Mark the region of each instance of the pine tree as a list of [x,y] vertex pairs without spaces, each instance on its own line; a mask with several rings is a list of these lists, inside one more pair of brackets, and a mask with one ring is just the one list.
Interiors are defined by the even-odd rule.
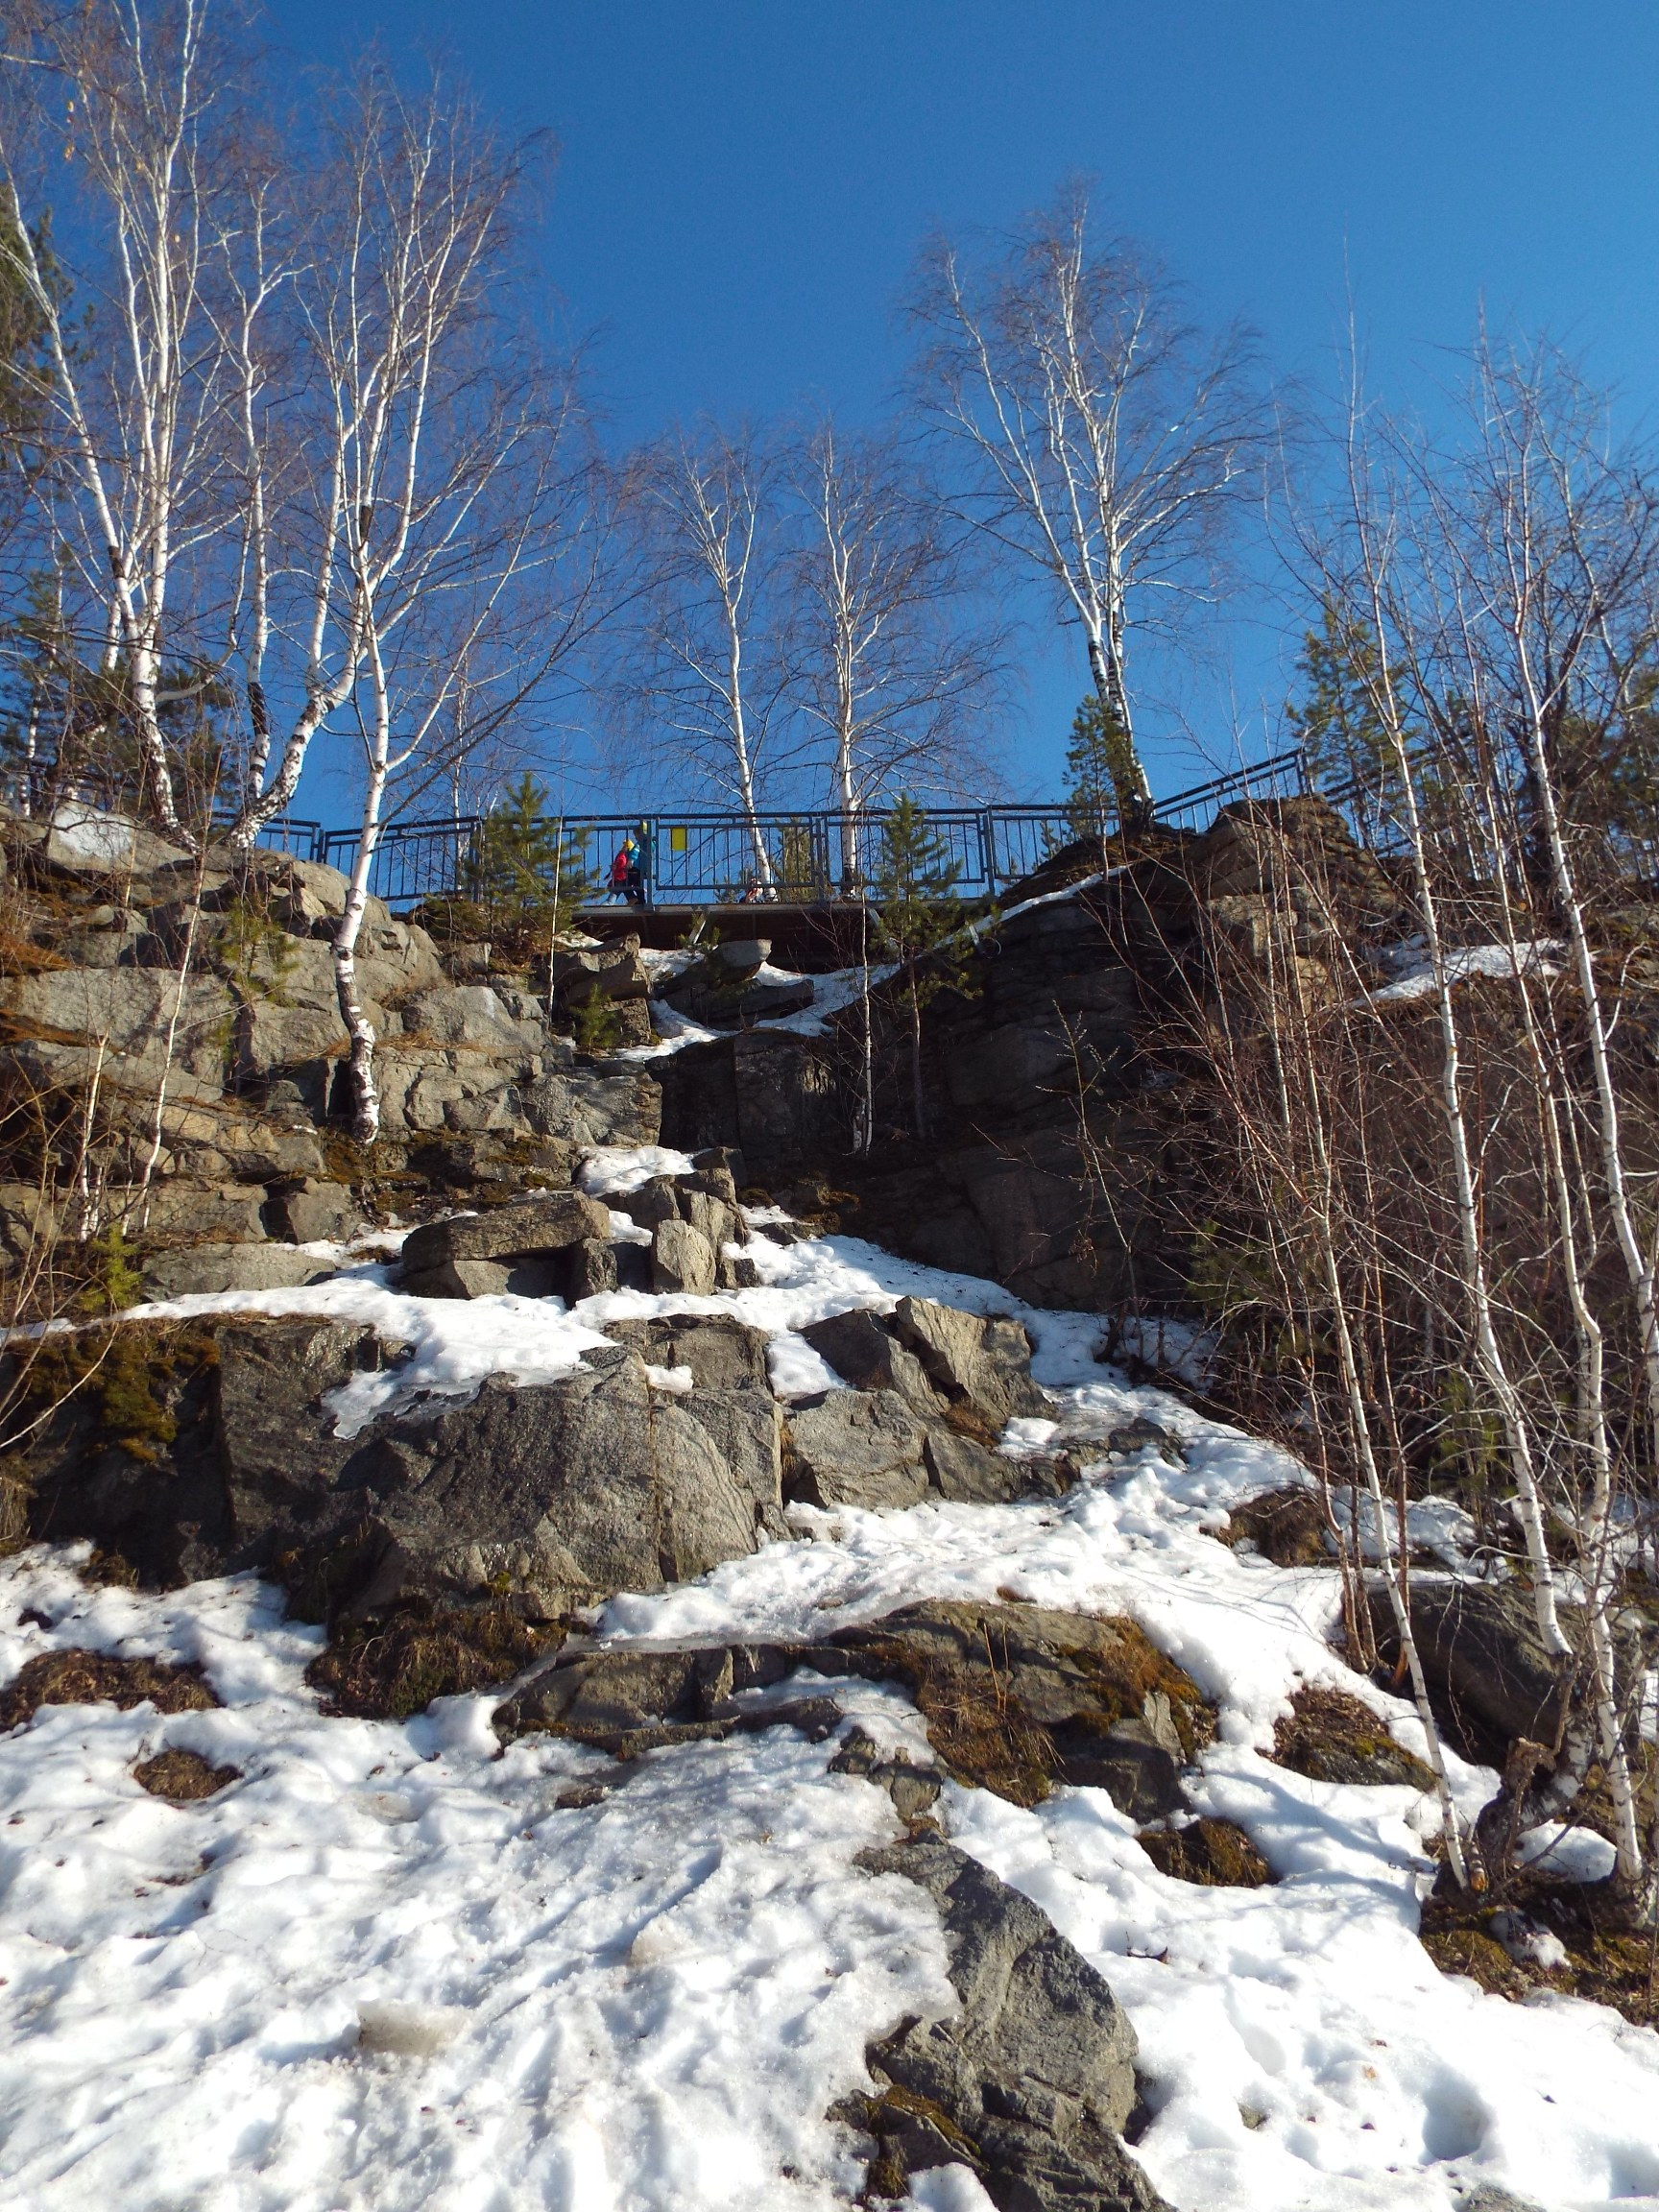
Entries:
[[1112,705],[1094,690],[1081,701],[1074,717],[1066,760],[1067,814],[1074,833],[1080,837],[1102,837],[1120,817],[1121,795],[1126,788],[1137,789],[1135,754],[1130,736]]
[[922,1072],[922,1011],[941,990],[968,988],[973,945],[962,902],[955,894],[961,864],[949,860],[941,838],[928,827],[925,811],[911,796],[904,794],[884,821],[874,881],[874,930],[878,950],[898,966],[909,1014],[911,1082],[915,1134],[926,1135],[926,1113]]
[[568,928],[578,907],[594,889],[586,853],[591,831],[568,831],[546,815],[547,792],[528,771],[484,817],[462,871],[462,893],[489,910],[493,918],[507,926],[548,928],[556,937]]
[[1310,781],[1378,790],[1389,780],[1394,744],[1376,704],[1383,676],[1382,658],[1372,637],[1327,600],[1322,607],[1318,630],[1307,632],[1297,666],[1305,687],[1303,699],[1287,708],[1288,726],[1303,751]]

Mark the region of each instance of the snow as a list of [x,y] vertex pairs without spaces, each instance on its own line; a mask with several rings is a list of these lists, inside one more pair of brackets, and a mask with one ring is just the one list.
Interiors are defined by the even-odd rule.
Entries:
[[[301,1675],[321,1635],[281,1623],[273,1598],[246,1580],[204,1584],[167,1600],[80,1588],[66,1554],[34,1553],[0,1567],[4,1672],[55,1643],[203,1658],[228,1710],[160,1719],[153,1709],[53,1708],[0,1744],[5,1886],[0,1901],[0,2162],[10,2212],[80,2212],[100,2201],[129,2212],[452,2212],[566,2204],[586,2212],[756,2212],[849,2204],[858,2174],[823,2116],[827,2103],[863,2084],[866,2038],[950,2005],[940,1935],[919,1889],[854,1870],[852,1854],[897,1828],[878,1791],[827,1772],[828,1751],[787,1731],[644,1759],[625,1787],[589,1809],[559,1808],[561,1791],[612,1770],[604,1756],[532,1738],[496,1757],[484,1699],[455,1699],[407,1726],[322,1718]],[[179,1810],[142,1792],[129,1769],[165,1743],[242,1768],[245,1780],[206,1803]],[[53,1618],[50,1631],[12,1624],[25,1606]]]
[[610,1056],[614,1059],[634,1062],[663,1057],[689,1046],[715,1042],[722,1033],[696,1022],[690,1017],[681,1014],[662,1000],[653,999],[649,1002],[651,1022],[658,1034],[653,1045],[623,1048]]
[[1527,1831],[1519,1839],[1518,1853],[1523,1862],[1558,1880],[1591,1882],[1604,1880],[1615,1870],[1616,1853],[1612,1843],[1596,1833],[1558,1822],[1545,1822]]
[[1114,878],[1130,872],[1129,864],[1120,864],[1088,875],[1056,890],[1029,898],[979,919],[970,925],[969,933],[976,939],[987,927],[998,926],[1018,916],[1042,907],[1073,899]]
[[[1478,977],[1511,979],[1527,974],[1550,977],[1559,973],[1551,956],[1561,951],[1559,943],[1543,940],[1513,944],[1497,944],[1451,949],[1444,957],[1449,980],[1455,983]],[[1412,1000],[1432,996],[1436,988],[1432,968],[1420,943],[1397,950],[1401,972],[1395,980],[1365,995],[1364,1003],[1378,1004]]]
[[[0,1743],[0,2167],[18,2212],[65,2212],[104,2200],[128,2212],[505,2212],[850,2206],[860,2179],[825,2110],[862,2082],[862,2048],[903,2016],[949,2008],[938,1932],[921,1890],[856,1871],[854,1853],[897,1830],[888,1799],[788,1729],[653,1752],[624,1771],[597,1753],[531,1738],[496,1757],[486,1696],[450,1698],[404,1725],[325,1717],[302,1675],[321,1640],[251,1580],[201,1584],[161,1598],[81,1584],[74,1551],[36,1549],[0,1565],[0,1677],[62,1644],[201,1661],[227,1706],[216,1713],[52,1707]],[[796,1535],[662,1595],[620,1594],[597,1619],[606,1638],[807,1636],[932,1595],[1008,1599],[1133,1616],[1220,1706],[1193,1804],[1243,1825],[1280,1877],[1265,1890],[1203,1889],[1160,1875],[1104,1792],[1066,1788],[1030,1812],[951,1785],[938,1809],[952,1839],[1039,1903],[1105,1975],[1137,2027],[1150,2123],[1137,2153],[1177,2212],[1442,2212],[1485,2180],[1555,2212],[1659,2203],[1659,2038],[1595,2006],[1547,1995],[1515,2007],[1435,1970],[1414,1936],[1437,1810],[1410,1787],[1355,1788],[1299,1778],[1262,1755],[1299,1682],[1340,1684],[1421,1751],[1411,1709],[1341,1665],[1335,1574],[1278,1566],[1214,1540],[1231,1503],[1306,1477],[1283,1453],[1098,1364],[1099,1318],[1029,1310],[996,1285],[919,1266],[845,1237],[779,1242],[758,1230],[750,1245],[760,1286],[707,1299],[613,1291],[566,1311],[555,1301],[404,1299],[373,1263],[325,1284],[156,1309],[342,1313],[410,1348],[403,1362],[339,1394],[346,1425],[426,1392],[462,1393],[500,1367],[530,1381],[570,1371],[611,1318],[658,1312],[730,1312],[764,1331],[781,1396],[833,1386],[799,1330],[828,1313],[916,1294],[1025,1322],[1053,1416],[1012,1425],[1004,1450],[1072,1449],[1086,1476],[1065,1498],[884,1512],[790,1510]],[[130,1768],[165,1743],[241,1767],[245,1779],[207,1802],[178,1810],[142,1794]],[[878,1741],[923,1744],[918,1717],[896,1689],[837,1682],[835,1695]],[[917,2181],[912,2212],[983,2212],[985,2193],[960,2170]],[[1180,1439],[1184,1465],[1148,1447],[1107,1464],[1103,1441],[1138,1414]],[[1598,1839],[1539,1829],[1526,1847],[1592,1879]],[[596,1185],[622,1195],[663,1163],[613,1155],[592,1169]],[[1472,1815],[1497,1777],[1451,1758],[1455,1795]],[[1444,1518],[1411,1535],[1455,1552],[1461,1530]],[[573,1784],[610,1784],[598,1804],[559,1806]]]
[[654,1146],[627,1147],[606,1146],[589,1151],[577,1175],[578,1188],[591,1196],[606,1198],[625,1195],[640,1189],[647,1181],[659,1176],[674,1177],[693,1172],[693,1163],[688,1155],[671,1147]]
[[[867,971],[861,967],[831,971],[811,977],[815,992],[811,1007],[763,1022],[768,1029],[806,1036],[820,1036],[830,1034],[830,1017],[857,1001],[866,987],[876,989],[897,972],[896,963],[872,964]],[[773,975],[774,980],[796,979]]]
[[[830,1017],[856,1001],[865,987],[866,972],[860,966],[805,976],[766,962],[757,971],[753,980],[769,985],[811,981],[814,993],[812,1005],[790,1015],[757,1018],[756,1025],[774,1031],[808,1036],[829,1035]],[[654,1045],[628,1048],[613,1057],[634,1061],[659,1058],[692,1045],[715,1042],[732,1034],[700,1023],[659,998],[650,1001],[652,1022],[659,1035]],[[867,971],[869,986],[875,988],[896,972],[892,964],[873,965]]]

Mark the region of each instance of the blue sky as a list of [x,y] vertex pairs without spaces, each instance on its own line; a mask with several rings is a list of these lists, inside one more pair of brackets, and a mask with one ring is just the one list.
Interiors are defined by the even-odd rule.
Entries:
[[[458,62],[510,125],[552,128],[562,147],[543,260],[573,326],[600,332],[599,372],[619,437],[648,436],[676,415],[783,411],[809,400],[859,419],[884,408],[903,357],[892,306],[924,232],[1007,226],[1072,171],[1094,172],[1114,221],[1153,244],[1214,316],[1244,315],[1260,327],[1278,373],[1328,377],[1352,288],[1377,391],[1431,408],[1478,313],[1564,338],[1646,412],[1659,340],[1659,198],[1653,116],[1659,90],[1659,9],[1631,0],[279,0],[271,28],[295,55],[331,60],[377,34],[393,51],[434,46]],[[1224,661],[1200,678],[1188,702],[1213,751],[1226,752],[1234,701],[1250,752],[1264,749],[1261,703],[1276,710],[1290,681],[1285,609],[1266,592],[1238,606]],[[1038,626],[1008,753],[1009,787],[1029,796],[1057,787],[1066,729],[1085,678],[1077,647]],[[1170,789],[1198,772],[1168,719],[1150,716],[1155,782]]]

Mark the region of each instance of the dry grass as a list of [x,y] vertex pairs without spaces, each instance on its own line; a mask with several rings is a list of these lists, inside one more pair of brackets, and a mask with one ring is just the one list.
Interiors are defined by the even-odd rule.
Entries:
[[[1609,1884],[1551,1884],[1522,1869],[1506,1877],[1500,1892],[1458,1891],[1444,1872],[1422,1911],[1421,1941],[1440,1971],[1466,1976],[1487,1991],[1517,2003],[1544,1990],[1608,2005],[1636,2025],[1659,2027],[1659,1930],[1632,1932],[1627,1923],[1627,1904]],[[1556,1936],[1567,1955],[1560,1964],[1547,1969],[1513,1941],[1517,1921]]]
[[1280,1567],[1330,1565],[1334,1559],[1327,1539],[1326,1514],[1318,1495],[1306,1487],[1295,1486],[1269,1492],[1230,1509],[1223,1540],[1234,1547],[1247,1540],[1259,1552]]
[[1434,1777],[1427,1765],[1395,1742],[1382,1719],[1361,1701],[1338,1691],[1306,1685],[1294,1695],[1292,1715],[1276,1723],[1273,1755],[1278,1764],[1309,1778],[1331,1783],[1366,1785],[1406,1784],[1425,1791],[1434,1788]]
[[1060,1668],[1078,1702],[1065,1727],[1066,1746],[1022,1703],[1018,1673],[1028,1660],[1022,1628],[998,1620],[998,1607],[987,1607],[979,1618],[977,1638],[963,1638],[952,1649],[931,1635],[897,1633],[876,1639],[867,1650],[880,1672],[905,1682],[926,1722],[930,1743],[952,1778],[1027,1807],[1046,1799],[1055,1783],[1066,1780],[1079,1736],[1105,1736],[1118,1721],[1142,1719],[1151,1698],[1166,1697],[1185,1756],[1190,1758],[1214,1736],[1214,1717],[1195,1684],[1125,1618],[1100,1623],[1111,1634],[1104,1648],[1054,1648],[1045,1664]]
[[147,1658],[118,1658],[75,1647],[42,1653],[28,1662],[0,1697],[0,1730],[13,1728],[33,1719],[41,1706],[108,1703],[126,1711],[149,1700],[162,1714],[209,1709],[220,1703],[196,1666],[176,1666]]
[[1205,1816],[1180,1830],[1153,1830],[1142,1833],[1137,1840],[1162,1874],[1202,1886],[1254,1887],[1270,1885],[1275,1880],[1269,1865],[1242,1829],[1228,1820]]
[[240,1769],[230,1766],[215,1767],[198,1753],[182,1748],[169,1748],[133,1767],[133,1777],[146,1791],[177,1805],[209,1798],[241,1777]]
[[307,1681],[325,1693],[333,1711],[360,1717],[404,1719],[424,1709],[435,1697],[470,1692],[507,1680],[532,1662],[556,1650],[565,1639],[564,1623],[528,1622],[508,1600],[498,1600],[476,1607],[403,1612],[385,1622],[345,1628],[331,1640],[328,1649],[307,1669]]

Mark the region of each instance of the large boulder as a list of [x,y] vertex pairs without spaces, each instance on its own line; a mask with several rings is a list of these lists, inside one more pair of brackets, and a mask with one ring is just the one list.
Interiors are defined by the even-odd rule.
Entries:
[[686,1411],[706,1429],[736,1481],[750,1494],[758,1525],[774,1537],[789,1534],[781,1516],[782,1414],[770,1390],[764,1334],[725,1315],[677,1314],[610,1323],[606,1334],[637,1354],[653,1369],[690,1376],[691,1388],[681,1400]]
[[665,1369],[687,1368],[698,1389],[731,1390],[747,1389],[770,1396],[766,1334],[726,1314],[675,1314],[643,1319],[628,1318],[607,1324],[606,1334],[635,1351],[648,1363]]
[[926,1300],[907,1297],[900,1300],[894,1315],[894,1329],[939,1390],[950,1399],[970,1405],[998,1431],[1016,1416],[1043,1416],[1050,1410],[1048,1398],[1030,1377],[1031,1343],[1022,1324],[1003,1316],[981,1317]]
[[676,1217],[660,1222],[653,1231],[651,1250],[652,1287],[655,1291],[709,1296],[716,1287],[716,1251],[705,1235],[687,1222]]
[[470,1403],[382,1427],[359,1456],[368,1525],[356,1547],[362,1572],[349,1602],[353,1612],[376,1613],[415,1594],[471,1599],[492,1591],[522,1591],[555,1613],[625,1588],[651,1592],[755,1550],[756,1505],[686,1398],[654,1389],[638,1358],[620,1348],[589,1354],[585,1367],[552,1385],[523,1386],[494,1377]]
[[279,1185],[266,1211],[274,1231],[297,1245],[324,1241],[346,1241],[361,1233],[368,1224],[360,1205],[349,1187],[327,1179],[305,1177]]
[[[802,1406],[791,1415],[790,1498],[811,1504],[877,1507],[913,1504],[929,1492],[951,1502],[982,1503],[1007,1502],[1032,1491],[1056,1495],[1077,1478],[1070,1458],[1000,1452],[993,1447],[1014,1407],[1048,1404],[1029,1381],[1027,1341],[1019,1326],[927,1306],[928,1332],[913,1338],[934,1353],[941,1341],[957,1355],[953,1361],[934,1357],[937,1386],[920,1358],[882,1317],[867,1310],[851,1311],[806,1327],[802,1334],[854,1389],[832,1392],[816,1405]],[[957,1376],[967,1378],[974,1395],[952,1386]]]
[[[1029,1379],[1029,1342],[1019,1323],[990,1319],[906,1298],[892,1322],[869,1310],[851,1310],[806,1326],[801,1333],[836,1373],[861,1393],[886,1393],[904,1405],[923,1428],[922,1464],[928,1487],[950,1502],[1003,1503],[1033,1487],[1058,1487],[1056,1467],[991,1449],[1011,1414],[1046,1407],[1047,1401]],[[803,1462],[812,1471],[798,1492],[806,1502],[846,1503],[915,1502],[909,1497],[870,1496],[864,1441],[869,1419],[842,1409],[837,1395],[826,1401],[828,1420],[806,1424]],[[839,1479],[831,1460],[836,1452],[848,1454]]]
[[225,1542],[228,1557],[239,1567],[293,1567],[307,1549],[320,1555],[340,1528],[352,1525],[369,1501],[361,1486],[341,1477],[361,1449],[355,1440],[339,1436],[328,1396],[360,1370],[380,1364],[381,1352],[373,1332],[363,1325],[311,1317],[278,1321],[252,1316],[232,1318],[212,1328],[216,1348],[213,1401],[216,1453],[230,1516]]
[[585,1295],[595,1271],[591,1251],[607,1249],[611,1216],[604,1204],[574,1191],[555,1191],[525,1197],[486,1213],[451,1216],[418,1228],[407,1237],[400,1251],[400,1286],[412,1296],[472,1298],[508,1291],[526,1296]]
[[522,1386],[497,1376],[469,1403],[443,1401],[340,1434],[341,1388],[387,1357],[371,1329],[327,1319],[235,1315],[172,1330],[123,1323],[102,1367],[144,1416],[146,1435],[131,1450],[111,1445],[95,1390],[78,1392],[30,1443],[31,1533],[50,1541],[88,1538],[160,1583],[250,1570],[279,1579],[308,1613],[351,1622],[414,1607],[509,1601],[548,1617],[625,1589],[657,1590],[749,1551],[779,1514],[779,1417],[768,1394],[752,1388],[677,1392],[655,1387],[637,1355],[622,1347],[591,1353],[584,1368],[551,1384]]
[[649,975],[640,956],[640,939],[631,934],[613,943],[560,951],[553,962],[553,982],[558,998],[567,1007],[580,1006],[595,996],[613,1001],[643,1000],[649,993]]
[[925,1420],[942,1415],[945,1403],[932,1387],[918,1358],[895,1337],[878,1315],[868,1310],[853,1310],[805,1326],[799,1333],[841,1378],[861,1391],[894,1391]]
[[652,1177],[628,1194],[627,1210],[637,1226],[654,1229],[672,1220],[686,1223],[706,1240],[717,1263],[727,1242],[747,1242],[748,1231],[738,1206],[734,1180],[726,1165],[703,1166],[684,1175]]
[[299,1286],[330,1273],[332,1262],[308,1256],[288,1245],[274,1243],[207,1243],[156,1252],[144,1261],[141,1272],[146,1295],[153,1300],[169,1300],[186,1296]]
[[122,877],[146,874],[172,864],[188,864],[191,856],[179,846],[166,842],[129,818],[99,810],[78,800],[61,803],[52,816],[38,851],[48,866],[72,878]]
[[610,1211],[599,1201],[573,1190],[540,1193],[483,1213],[453,1215],[417,1228],[405,1238],[400,1257],[406,1281],[453,1261],[495,1260],[545,1254],[589,1239],[610,1236]]
[[[1522,1737],[1549,1747],[1556,1743],[1568,1700],[1581,1688],[1577,1659],[1552,1659],[1538,1628],[1532,1594],[1518,1583],[1483,1584],[1418,1573],[1411,1577],[1411,1623],[1431,1695],[1443,1725],[1464,1753],[1502,1767],[1509,1745]],[[1632,1632],[1627,1615],[1615,1639],[1622,1703],[1632,1709],[1629,1690],[1645,1664],[1641,1636]],[[1381,1654],[1392,1662],[1399,1649],[1388,1593],[1379,1586],[1371,1592],[1371,1614]],[[1585,1649],[1588,1635],[1582,1605],[1558,1599],[1559,1623],[1575,1654]]]
[[922,1832],[898,1844],[862,1853],[860,1863],[871,1874],[899,1876],[923,1887],[938,1909],[958,2011],[946,2019],[911,2019],[865,2055],[878,2087],[856,2113],[877,2141],[872,2185],[882,2198],[905,2196],[911,2175],[956,2164],[974,2173],[992,2201],[1014,2212],[1168,2212],[1119,2137],[1135,2102],[1136,2036],[1108,1984],[1037,1906],[942,1838]]
[[792,1499],[820,1507],[853,1506],[873,1508],[914,1505],[927,1494],[927,1475],[923,1461],[927,1431],[909,1406],[894,1391],[836,1390],[819,1404],[795,1410],[788,1422],[791,1465],[788,1493]]

